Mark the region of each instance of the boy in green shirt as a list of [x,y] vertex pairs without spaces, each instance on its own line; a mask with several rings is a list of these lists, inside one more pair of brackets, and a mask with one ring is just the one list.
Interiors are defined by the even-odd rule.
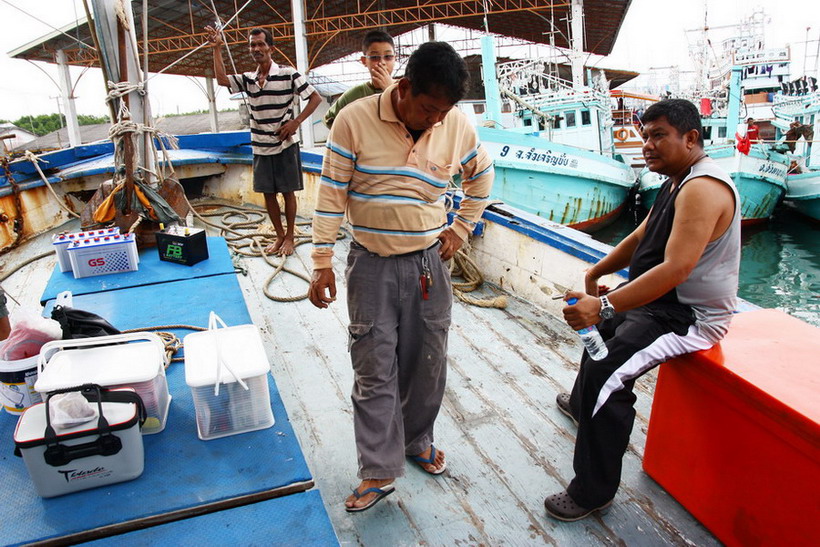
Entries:
[[382,31],[375,30],[367,33],[362,44],[363,54],[361,58],[361,63],[369,69],[371,80],[353,87],[344,92],[330,108],[323,118],[325,125],[330,129],[335,118],[343,107],[357,99],[379,93],[393,83],[392,73],[394,69],[396,59],[393,40],[390,35]]

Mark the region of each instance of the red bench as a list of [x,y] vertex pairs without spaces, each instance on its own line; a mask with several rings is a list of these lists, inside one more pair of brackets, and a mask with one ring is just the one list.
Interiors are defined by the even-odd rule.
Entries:
[[735,315],[728,335],[718,347],[677,358],[661,367],[656,385],[643,462],[643,469],[726,545],[817,545],[820,540],[820,330],[777,310],[759,310]]

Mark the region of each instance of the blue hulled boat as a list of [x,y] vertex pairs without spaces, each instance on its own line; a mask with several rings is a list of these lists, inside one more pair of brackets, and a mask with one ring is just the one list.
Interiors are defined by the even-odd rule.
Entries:
[[494,160],[496,175],[492,196],[526,211],[561,224],[588,231],[604,226],[617,218],[624,206],[628,193],[634,185],[634,176],[629,166],[621,161],[589,151],[547,140],[541,137],[488,128],[479,128],[479,138]]
[[[572,83],[549,73],[549,61],[530,59],[496,64],[491,39],[487,39],[482,51],[485,95],[487,100],[487,123],[478,129],[480,141],[493,158],[497,176],[492,196],[520,209],[561,224],[585,231],[594,231],[614,221],[620,213],[635,182],[635,175],[629,163],[616,153],[612,136],[612,118],[608,85],[602,73],[587,76],[587,85],[575,65]],[[491,125],[499,126],[501,119],[500,96],[505,97],[514,109],[514,127],[501,129],[485,127]]]

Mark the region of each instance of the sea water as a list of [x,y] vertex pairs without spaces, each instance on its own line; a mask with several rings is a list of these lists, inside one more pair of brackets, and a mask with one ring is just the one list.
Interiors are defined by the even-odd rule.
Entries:
[[[739,297],[761,307],[779,309],[810,324],[820,327],[820,224],[816,223],[789,207],[781,205],[770,220],[765,224],[742,227],[742,249],[739,284]],[[614,246],[636,227],[642,218],[629,210],[611,225],[591,235],[597,240]]]

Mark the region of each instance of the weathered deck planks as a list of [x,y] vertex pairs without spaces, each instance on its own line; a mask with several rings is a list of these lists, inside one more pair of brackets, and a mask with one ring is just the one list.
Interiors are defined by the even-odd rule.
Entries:
[[[439,478],[429,476],[408,461],[405,477],[396,480],[397,491],[369,512],[348,515],[341,502],[358,482],[349,395],[353,379],[347,348],[347,314],[343,282],[347,241],[339,243],[334,264],[339,295],[329,310],[317,310],[306,300],[282,304],[264,298],[261,288],[272,270],[259,259],[240,259],[248,274],[238,278],[252,318],[262,331],[272,371],[308,463],[341,543],[348,545],[693,545],[719,545],[718,541],[640,469],[654,379],[648,378],[638,383],[638,416],[624,464],[623,483],[610,513],[575,523],[559,523],[545,517],[543,497],[565,486],[572,475],[572,453],[575,432],[572,423],[554,408],[555,394],[572,386],[581,344],[564,322],[514,297],[506,310],[486,309],[455,303],[450,338],[448,385],[436,432],[436,444],[448,454],[448,471]],[[38,298],[52,271],[54,259],[49,257],[25,267],[2,284],[23,305],[39,311]],[[51,248],[49,233],[0,258],[3,269]],[[305,282],[286,276],[271,283],[273,293],[294,296],[305,293]],[[287,265],[297,269],[309,266],[309,246],[300,246]],[[219,309],[219,295],[214,295],[214,308]]]
[[[609,514],[576,523],[559,523],[545,517],[543,497],[564,487],[572,476],[573,424],[553,407],[556,393],[571,388],[581,348],[576,336],[562,321],[513,297],[507,310],[486,309],[455,303],[449,350],[448,385],[436,432],[436,443],[448,455],[448,471],[438,479],[427,475],[408,461],[406,475],[396,481],[397,491],[372,510],[355,516],[345,512],[341,502],[358,482],[349,395],[353,380],[347,349],[347,316],[343,278],[347,243],[340,242],[334,262],[338,290],[337,300],[328,310],[317,310],[307,301],[282,304],[251,296],[268,269],[256,260],[245,260],[249,274],[241,279],[252,317],[265,331],[272,370],[336,531],[343,544],[380,545],[555,545],[624,544],[718,545],[717,541],[640,469],[654,378],[647,378],[638,387],[638,418],[624,466],[624,483]],[[309,265],[309,247],[301,246],[288,265]],[[285,279],[279,283],[293,294],[305,291],[302,283]]]

